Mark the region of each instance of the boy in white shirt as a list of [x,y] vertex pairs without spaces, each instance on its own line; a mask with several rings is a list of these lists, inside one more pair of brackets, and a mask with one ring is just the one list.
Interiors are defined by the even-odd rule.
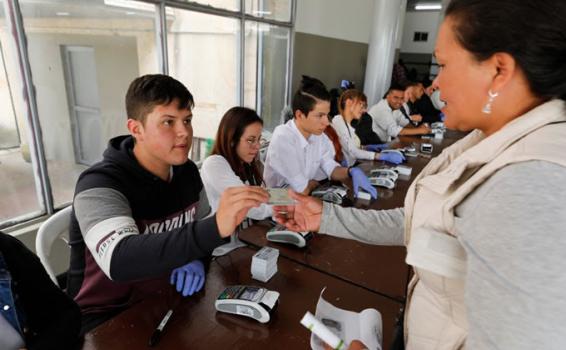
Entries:
[[377,198],[377,191],[371,184],[361,169],[341,167],[333,158],[333,146],[330,140],[324,134],[324,130],[330,123],[328,117],[330,106],[330,95],[323,84],[318,80],[303,76],[301,86],[293,98],[292,107],[294,118],[283,125],[278,126],[274,131],[267,153],[264,172],[264,177],[267,187],[283,187],[288,186],[298,192],[308,194],[320,184],[316,181],[317,173],[321,172],[332,180],[344,182],[351,177],[354,193],[357,197],[359,187],[371,194],[372,198]]

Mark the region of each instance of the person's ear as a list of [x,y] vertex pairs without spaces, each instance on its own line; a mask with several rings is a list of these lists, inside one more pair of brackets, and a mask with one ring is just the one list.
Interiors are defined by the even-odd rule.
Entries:
[[294,114],[295,118],[298,119],[306,118],[307,117],[301,110],[297,109]]
[[140,121],[133,119],[128,119],[127,122],[127,127],[130,133],[136,140],[136,141],[140,141],[143,140],[143,123]]
[[494,92],[499,92],[503,90],[517,72],[517,67],[515,59],[511,55],[507,53],[495,53],[489,60],[489,64],[491,65],[494,72],[492,81],[490,86],[490,90]]

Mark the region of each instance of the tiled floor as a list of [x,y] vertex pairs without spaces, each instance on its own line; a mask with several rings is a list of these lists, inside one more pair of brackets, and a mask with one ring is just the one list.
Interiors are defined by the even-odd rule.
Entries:
[[[41,202],[36,191],[39,186],[36,186],[32,164],[25,161],[19,149],[0,150],[0,225],[7,220],[11,220],[19,216],[36,213],[40,214],[43,210],[40,205]],[[54,160],[48,160],[48,170],[56,207],[62,206],[72,200],[76,180],[82,171],[88,167],[73,163]]]

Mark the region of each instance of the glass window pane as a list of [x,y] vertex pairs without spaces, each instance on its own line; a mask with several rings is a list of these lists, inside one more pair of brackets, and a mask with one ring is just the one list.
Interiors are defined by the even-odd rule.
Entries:
[[90,165],[101,159],[108,140],[112,137],[127,133],[124,97],[130,82],[139,75],[158,72],[158,50],[155,31],[155,5],[137,1],[121,0],[107,0],[94,2],[90,0],[20,0],[21,7],[28,44],[28,48],[33,80],[37,93],[37,103],[50,181],[56,208],[72,201],[75,183],[80,173]]
[[240,0],[189,0],[186,2],[195,2],[200,4],[205,5],[211,6],[216,8],[225,9],[233,11],[240,11]]
[[222,17],[185,10],[174,9],[174,16],[168,17],[167,29],[168,45],[169,73],[188,87],[195,99],[195,104],[193,122],[194,138],[191,158],[194,162],[202,159],[210,148],[211,142],[215,136],[220,119],[228,109],[239,104],[238,97],[239,55],[239,21],[235,19]]
[[291,18],[291,0],[246,0],[245,5],[246,13],[258,17],[286,22],[290,22]]
[[0,0],[0,228],[9,224],[9,221],[16,221],[38,215],[44,212],[36,185],[34,170],[35,161],[30,154],[30,146],[31,140],[28,121],[28,112],[23,94],[23,88],[21,72],[19,67],[17,50],[10,26],[7,22],[8,19],[4,11],[4,3]]
[[246,59],[245,74],[245,105],[255,109],[260,98],[261,111],[257,111],[264,120],[264,128],[271,131],[281,123],[281,112],[285,104],[285,95],[287,76],[287,69],[288,45],[290,34],[289,29],[262,23],[246,21],[246,35],[245,39],[246,47],[245,55]]

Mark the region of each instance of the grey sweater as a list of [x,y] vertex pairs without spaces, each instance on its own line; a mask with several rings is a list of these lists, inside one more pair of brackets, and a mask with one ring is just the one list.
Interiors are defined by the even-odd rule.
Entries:
[[[566,349],[566,168],[552,163],[541,161],[529,161],[508,166],[497,172],[463,201],[455,210],[457,235],[467,254],[468,271],[466,279],[465,300],[469,324],[468,349]],[[381,245],[403,245],[404,212],[402,208],[378,211],[343,208],[324,203],[321,231],[337,237],[356,239],[367,243]]]

